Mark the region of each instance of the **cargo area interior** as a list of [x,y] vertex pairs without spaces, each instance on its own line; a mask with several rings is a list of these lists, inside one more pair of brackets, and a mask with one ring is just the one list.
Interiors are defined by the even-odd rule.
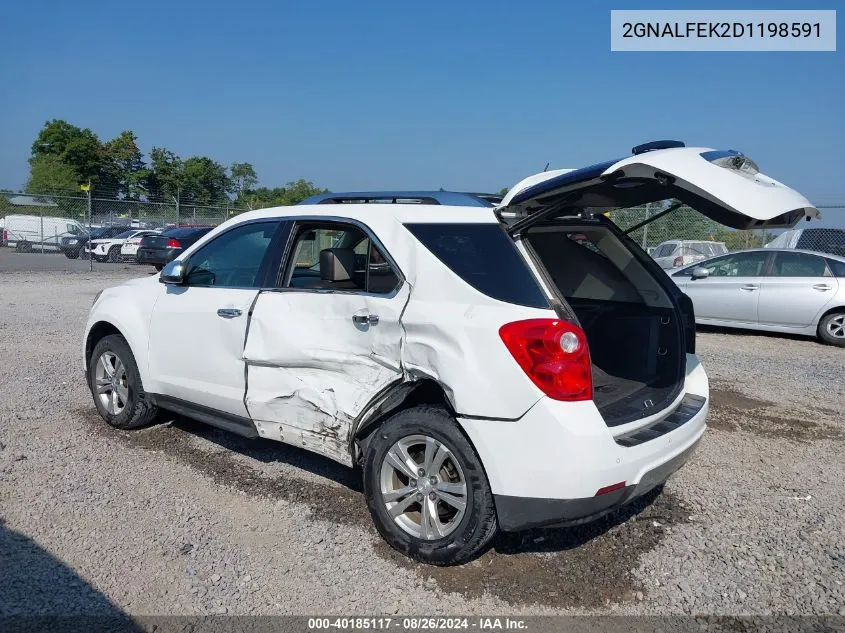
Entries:
[[560,294],[573,310],[586,334],[593,368],[594,400],[609,426],[621,425],[658,412],[670,404],[679,392],[685,372],[685,343],[682,320],[668,294],[654,276],[634,255],[624,241],[603,225],[558,221],[553,224],[536,226],[528,231],[524,238],[536,254]]

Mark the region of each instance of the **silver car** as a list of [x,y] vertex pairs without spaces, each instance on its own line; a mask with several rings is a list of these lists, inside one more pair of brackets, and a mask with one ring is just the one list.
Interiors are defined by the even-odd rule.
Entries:
[[803,250],[766,248],[739,251],[693,264],[671,274],[672,280],[693,300],[696,324],[733,327],[815,336],[827,343],[845,347],[845,257]]

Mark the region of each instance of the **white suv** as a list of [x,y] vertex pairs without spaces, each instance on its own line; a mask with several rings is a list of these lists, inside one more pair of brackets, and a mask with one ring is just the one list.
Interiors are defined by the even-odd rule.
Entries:
[[704,431],[709,400],[707,376],[694,352],[693,306],[652,259],[600,213],[610,206],[623,207],[675,197],[732,226],[787,226],[818,213],[804,197],[756,172],[742,155],[660,142],[635,148],[634,156],[582,169],[547,172],[522,181],[496,206],[482,196],[452,192],[326,195],[302,205],[249,212],[220,225],[165,268],[159,277],[134,280],[102,292],[94,301],[82,343],[87,377],[98,411],[109,424],[125,430],[151,422],[159,407],[250,437],[267,438],[300,446],[348,465],[361,464],[367,503],[379,533],[396,549],[417,560],[435,564],[457,564],[475,555],[501,530],[572,524],[591,520],[662,484],[688,457]]

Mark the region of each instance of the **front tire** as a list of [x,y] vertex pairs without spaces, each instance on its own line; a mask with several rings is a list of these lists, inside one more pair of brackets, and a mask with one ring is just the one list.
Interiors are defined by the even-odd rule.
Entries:
[[825,343],[841,347],[845,347],[845,312],[834,312],[823,317],[819,323],[817,332],[820,339]]
[[480,459],[452,416],[441,407],[419,406],[400,412],[389,418],[368,437],[363,472],[365,497],[373,520],[380,534],[394,549],[420,562],[436,565],[451,565],[463,563],[473,558],[487,546],[498,529],[493,496]]
[[121,255],[119,246],[114,246],[109,249],[107,256],[107,261],[111,263],[116,263],[121,261]]
[[69,259],[77,259],[79,256],[79,251],[73,250],[65,250],[64,252],[65,256]]
[[88,375],[89,386],[98,411],[106,422],[116,428],[126,430],[141,427],[151,422],[157,413],[157,408],[151,402],[143,387],[135,359],[125,339],[119,335],[110,335],[103,338],[96,344],[89,360]]

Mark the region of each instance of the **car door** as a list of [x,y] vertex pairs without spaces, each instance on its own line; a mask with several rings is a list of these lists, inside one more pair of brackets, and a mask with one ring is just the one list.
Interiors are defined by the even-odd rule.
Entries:
[[150,327],[150,372],[164,396],[235,416],[246,418],[243,351],[249,312],[275,261],[280,258],[278,243],[287,224],[275,218],[239,224],[219,234],[190,254],[185,261],[186,271],[185,282],[180,285],[165,284],[152,312]]
[[762,279],[760,294],[759,311],[760,323],[784,327],[794,328],[814,326],[818,315],[838,292],[839,283],[828,268],[826,260],[822,257],[806,253],[791,251],[775,251],[774,260],[768,275]]
[[308,448],[347,464],[349,460],[348,441],[353,422],[371,400],[403,376],[401,364],[402,329],[399,320],[411,291],[393,260],[367,228],[350,222],[300,221],[294,229],[292,244],[277,290],[261,292],[253,307],[244,353],[247,364],[246,405],[260,435]]
[[[758,305],[763,271],[769,254],[765,251],[747,251],[734,253],[707,261],[701,263],[697,266],[689,267],[676,277],[684,291],[693,301],[696,320],[705,319],[748,324],[756,323],[758,318]],[[694,267],[700,267],[710,272],[707,278],[693,279],[691,273]]]

